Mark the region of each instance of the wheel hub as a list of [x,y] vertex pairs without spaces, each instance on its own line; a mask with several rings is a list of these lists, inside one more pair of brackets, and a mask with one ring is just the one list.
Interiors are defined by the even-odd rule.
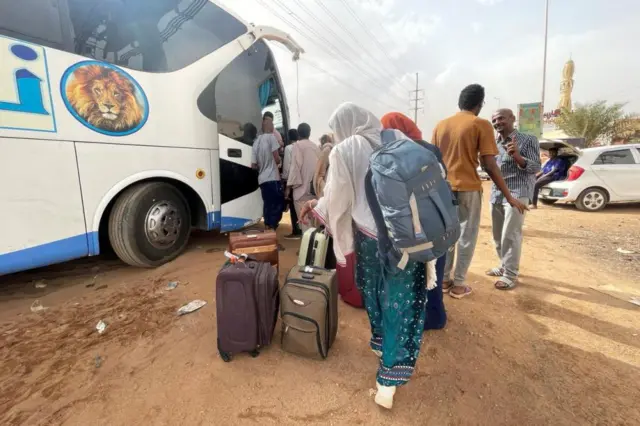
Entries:
[[583,203],[587,208],[591,210],[595,210],[599,208],[604,204],[605,200],[602,194],[598,192],[590,192],[585,195]]
[[145,223],[145,235],[152,246],[162,249],[172,246],[178,239],[182,225],[182,221],[178,209],[171,202],[163,200],[155,203],[149,210],[146,216]]

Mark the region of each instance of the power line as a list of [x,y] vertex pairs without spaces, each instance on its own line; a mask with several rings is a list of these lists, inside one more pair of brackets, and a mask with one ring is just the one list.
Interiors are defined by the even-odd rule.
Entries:
[[[323,4],[322,0],[314,0],[318,5],[330,18],[337,26],[342,28],[355,44],[356,47],[360,46],[360,42],[357,38],[347,27],[342,25],[340,21],[332,11]],[[384,70],[380,61],[379,61],[370,53],[368,49],[361,49],[371,60],[371,64],[377,69],[385,78],[390,78],[392,81],[398,79],[392,73]],[[331,28],[327,28],[327,30],[342,40]],[[308,10],[308,9],[300,4],[299,0],[295,0],[298,4]],[[360,53],[352,48],[350,49],[357,54]],[[346,42],[345,46],[349,46]]]
[[[328,39],[311,27],[306,27],[306,23],[296,14],[280,0],[271,0],[279,5],[284,12],[296,19],[304,28],[311,32],[311,36],[308,35],[306,31],[302,29],[297,25],[293,23],[274,8],[271,7],[262,0],[257,0],[258,3],[273,14],[310,41],[318,46],[330,56],[350,66],[357,72],[364,75],[375,86],[384,91],[389,89],[389,87],[383,87],[376,81],[376,77],[371,75],[366,69],[358,66],[347,57]],[[329,48],[317,41],[314,36],[318,38],[329,46]],[[392,93],[395,98],[402,101],[402,97]],[[334,52],[329,51],[330,47]]]
[[[366,96],[378,103],[393,110],[397,110],[397,107],[390,104],[352,85],[344,80],[329,72],[317,64],[313,62],[305,57],[301,57],[300,60],[302,60],[308,65],[313,68],[322,73],[326,74],[331,77],[338,82],[365,96]],[[278,44],[274,44],[279,48],[288,54],[290,52],[282,46]]]
[[[397,72],[402,73],[402,71],[397,68],[394,61],[387,52],[383,45],[379,41],[375,34],[370,31],[366,24],[362,21],[358,15],[345,0],[340,0],[343,5],[365,31],[373,41],[374,41],[381,51],[395,68]],[[386,31],[386,30],[380,22],[380,26]]]
[[[346,55],[322,34],[309,25],[280,0],[272,0],[277,4],[287,13],[295,19],[306,29],[312,33],[316,37],[328,44],[332,48],[339,58],[338,59],[347,63],[355,70],[363,74],[375,85],[382,90],[388,90],[390,87],[384,87],[379,84],[375,75],[371,74],[366,68],[359,66],[349,59],[347,55]],[[316,44],[322,46],[315,40],[311,37],[306,37]],[[398,100],[402,99],[399,95],[393,94]],[[314,13],[306,9],[312,18]],[[358,53],[354,51],[357,56]],[[336,55],[330,55],[335,57]]]

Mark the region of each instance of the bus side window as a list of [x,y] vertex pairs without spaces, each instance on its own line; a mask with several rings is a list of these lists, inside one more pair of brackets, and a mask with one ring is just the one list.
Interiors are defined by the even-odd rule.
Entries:
[[149,72],[172,72],[184,68],[247,32],[247,27],[210,0],[3,0],[0,4],[0,34],[102,61],[106,61],[127,68]]
[[73,47],[73,36],[69,22],[64,19],[67,15],[66,0],[20,0],[18,1],[3,1],[0,5],[0,34],[33,43],[62,50],[67,50]]

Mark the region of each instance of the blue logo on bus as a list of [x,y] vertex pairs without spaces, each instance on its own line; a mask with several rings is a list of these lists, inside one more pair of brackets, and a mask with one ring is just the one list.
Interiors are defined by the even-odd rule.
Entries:
[[21,42],[5,37],[0,37],[0,50],[5,51],[0,56],[4,58],[0,66],[0,127],[16,129],[46,131],[55,131],[55,122],[53,113],[45,53],[42,47]]

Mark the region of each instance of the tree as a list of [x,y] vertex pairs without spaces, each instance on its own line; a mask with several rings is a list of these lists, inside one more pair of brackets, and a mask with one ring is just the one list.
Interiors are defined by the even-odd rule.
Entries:
[[555,122],[558,127],[568,135],[574,137],[580,137],[585,139],[586,147],[594,146],[596,142],[603,139],[608,142],[612,139],[628,131],[633,125],[634,117],[625,113],[623,109],[625,105],[624,103],[616,103],[608,106],[605,101],[598,101],[590,104],[577,104],[574,110],[563,109],[560,113]]

